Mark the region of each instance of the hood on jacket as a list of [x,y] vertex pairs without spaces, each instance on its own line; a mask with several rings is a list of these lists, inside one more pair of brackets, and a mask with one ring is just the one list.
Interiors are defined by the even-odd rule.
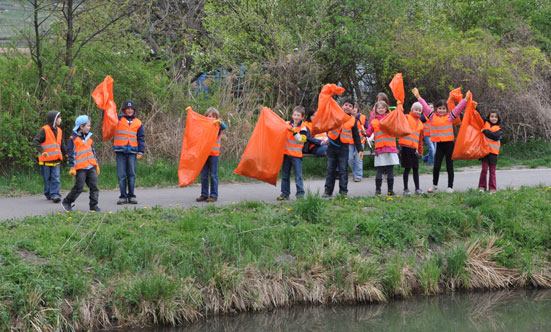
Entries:
[[48,125],[53,128],[56,128],[55,123],[57,119],[60,115],[60,112],[56,110],[51,110],[46,114],[46,118]]

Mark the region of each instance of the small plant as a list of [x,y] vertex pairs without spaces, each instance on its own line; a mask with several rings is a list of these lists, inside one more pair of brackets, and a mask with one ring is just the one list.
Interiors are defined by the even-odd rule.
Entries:
[[418,272],[420,281],[425,295],[438,294],[440,291],[439,282],[442,272],[443,260],[441,254],[437,254],[429,258],[420,268]]
[[327,201],[319,197],[319,194],[313,194],[309,191],[305,199],[299,199],[294,202],[292,208],[297,216],[306,221],[312,223],[320,223],[325,221],[327,215],[326,213],[328,205]]
[[453,289],[462,284],[467,284],[467,273],[465,269],[466,265],[467,256],[467,252],[465,248],[461,246],[456,246],[446,253],[446,259],[447,265],[446,272],[446,276],[451,288]]

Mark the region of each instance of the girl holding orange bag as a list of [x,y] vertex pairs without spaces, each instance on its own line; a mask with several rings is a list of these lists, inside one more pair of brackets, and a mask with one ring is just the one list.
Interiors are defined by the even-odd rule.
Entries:
[[394,165],[399,165],[398,151],[396,145],[396,138],[386,134],[380,129],[380,121],[387,116],[390,112],[388,104],[384,101],[380,101],[375,104],[375,109],[376,113],[374,118],[368,127],[366,134],[367,137],[374,135],[375,149],[375,160],[374,165],[376,169],[376,176],[375,180],[376,186],[375,195],[381,195],[381,189],[383,178],[383,174],[387,173],[387,194],[391,196],[394,195],[393,187],[394,181]]
[[431,141],[437,143],[433,170],[433,186],[426,191],[429,193],[437,192],[438,188],[439,175],[443,159],[446,158],[446,167],[448,175],[448,186],[446,190],[447,193],[454,193],[453,187],[454,175],[452,156],[454,147],[454,139],[453,124],[456,119],[466,107],[467,101],[470,97],[471,93],[467,92],[466,98],[460,101],[458,105],[453,110],[449,111],[445,100],[439,100],[434,106],[436,111],[431,111],[425,100],[421,98],[418,89],[414,88],[412,91],[414,95],[423,106],[423,113],[431,124]]
[[500,126],[500,117],[497,111],[490,111],[485,123],[484,129],[482,131],[489,141],[490,149],[490,153],[481,159],[482,167],[478,186],[480,191],[487,191],[487,173],[489,168],[489,181],[488,185],[490,192],[494,192],[497,190],[496,181],[496,169],[500,147],[500,139],[502,135],[502,130]]

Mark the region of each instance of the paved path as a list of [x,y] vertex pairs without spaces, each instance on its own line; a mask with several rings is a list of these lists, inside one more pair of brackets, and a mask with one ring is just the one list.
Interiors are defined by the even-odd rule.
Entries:
[[[127,208],[140,208],[157,206],[179,208],[187,208],[193,206],[205,206],[207,203],[196,203],[195,199],[200,193],[200,188],[197,184],[184,188],[137,188],[136,192],[139,205],[115,205],[119,194],[119,190],[100,191],[99,206],[104,211],[115,211]],[[34,195],[12,198],[0,198],[0,219],[20,218],[28,216],[55,214],[63,211],[61,205],[48,201],[41,195]],[[222,184],[219,188],[220,196],[218,202],[213,204],[226,205],[235,202],[256,200],[270,202],[275,202],[280,192],[280,184],[278,181],[278,188],[265,183],[250,183]],[[497,183],[499,188],[542,185],[551,186],[551,168],[540,168],[536,169],[497,170]],[[474,168],[455,172],[455,191],[463,191],[477,187],[480,168]],[[374,177],[365,178],[360,182],[349,181],[349,196],[366,196],[373,195],[375,187]],[[305,189],[315,193],[323,193],[324,180],[305,180]],[[75,211],[88,211],[88,192],[83,192],[76,202]],[[421,187],[424,191],[431,186],[432,174],[425,174],[420,176]],[[402,178],[400,174],[395,181],[395,192],[401,194],[403,187]],[[440,190],[444,189],[447,184],[447,173],[440,173]],[[412,177],[410,174],[409,187],[414,188]],[[294,183],[292,180],[291,189],[293,196],[295,191]],[[383,191],[386,190],[386,180],[383,184]],[[338,180],[335,187],[338,193]]]

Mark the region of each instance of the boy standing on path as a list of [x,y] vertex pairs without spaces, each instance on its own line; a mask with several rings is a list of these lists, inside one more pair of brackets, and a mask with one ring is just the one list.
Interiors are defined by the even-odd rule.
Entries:
[[145,150],[145,132],[143,128],[141,120],[135,117],[136,111],[136,106],[132,100],[128,100],[123,103],[122,108],[123,114],[118,116],[119,120],[116,130],[114,140],[114,150],[116,154],[117,173],[119,182],[120,192],[119,200],[117,202],[118,205],[129,203],[134,204],[138,204],[134,192],[136,172],[136,160],[142,158]]
[[38,134],[34,137],[33,142],[38,152],[38,156],[41,174],[44,180],[44,194],[48,200],[51,200],[55,203],[59,203],[61,199],[60,190],[61,185],[60,180],[60,164],[63,159],[63,155],[67,155],[67,150],[62,138],[62,131],[59,127],[62,119],[59,111],[53,110],[46,113],[47,124],[41,128]]

